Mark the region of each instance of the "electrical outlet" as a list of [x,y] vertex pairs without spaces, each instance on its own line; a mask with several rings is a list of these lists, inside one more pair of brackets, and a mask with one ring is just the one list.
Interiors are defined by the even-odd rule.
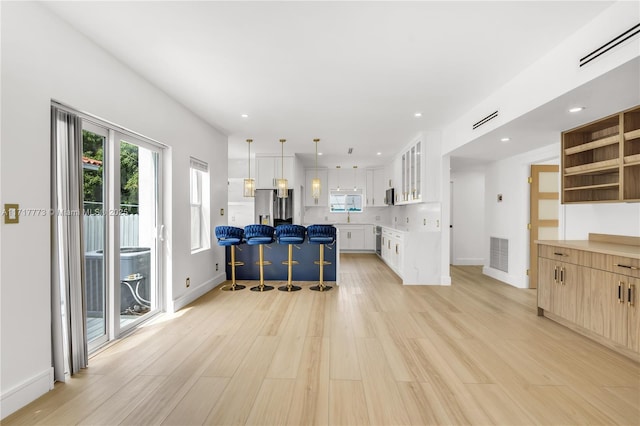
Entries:
[[218,271],[219,269],[219,265],[217,262],[215,265],[215,270]]
[[423,226],[426,226],[427,222],[426,224],[426,218],[424,218],[423,221]]
[[190,279],[191,278],[187,277],[185,283],[185,284],[187,288],[190,287]]

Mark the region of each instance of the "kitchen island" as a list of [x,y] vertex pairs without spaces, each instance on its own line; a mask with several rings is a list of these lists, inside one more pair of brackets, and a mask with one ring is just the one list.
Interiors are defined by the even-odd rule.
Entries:
[[[319,282],[319,265],[313,263],[319,260],[319,245],[310,243],[306,240],[301,244],[293,244],[293,260],[299,263],[292,266],[292,280],[296,282],[302,281]],[[286,263],[288,256],[288,245],[275,243],[264,245],[264,259],[272,264],[264,266],[264,281],[288,281],[288,267]],[[236,266],[236,280],[243,281],[259,281],[259,267],[257,263],[259,259],[259,246],[243,244],[236,247],[235,254],[236,262],[244,262],[243,266]],[[324,266],[324,281],[339,284],[339,258],[338,254],[339,246],[339,240],[331,245],[325,245],[324,260],[331,263]],[[229,264],[231,260],[230,247],[226,247],[226,279],[231,280],[231,268]]]

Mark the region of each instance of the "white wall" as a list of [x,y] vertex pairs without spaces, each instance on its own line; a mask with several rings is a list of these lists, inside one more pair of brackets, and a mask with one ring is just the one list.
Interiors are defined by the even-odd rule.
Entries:
[[[545,147],[489,164],[486,169],[484,206],[485,205],[484,253],[485,265],[482,271],[488,275],[517,287],[528,288],[528,277],[526,273],[529,261],[529,233],[527,226],[529,219],[529,185],[527,179],[530,172],[530,165],[545,162],[558,157],[559,149],[558,142]],[[490,251],[490,237],[505,238],[509,240],[509,260],[507,273],[489,267]],[[502,202],[497,201],[497,194],[503,194]]]
[[[636,37],[620,45],[582,68],[577,66],[578,59],[601,46],[604,41],[610,40],[635,25],[640,18],[640,9],[636,1],[618,1],[543,57],[538,60],[486,99],[445,127],[443,153],[448,153],[483,135],[540,106],[627,62],[640,54],[640,39]],[[499,116],[476,130],[472,130],[472,123],[499,109]]]
[[[165,202],[173,207],[164,213],[167,230],[166,251],[174,263],[168,270],[169,309],[183,305],[225,278],[214,270],[215,262],[224,265],[224,251],[218,247],[192,256],[190,252],[189,211],[189,155],[208,162],[211,170],[212,227],[227,221],[218,215],[219,209],[227,206],[227,138],[157,89],[36,3],[3,2],[1,18],[1,152],[0,175],[2,203],[19,203],[22,208],[48,208],[50,197],[49,179],[50,103],[54,99],[123,126],[168,145],[171,149],[166,159],[165,182]],[[47,391],[51,387],[50,308],[50,217],[22,217],[19,225],[2,225],[0,286],[1,296],[1,364],[0,368],[1,416],[5,416]],[[183,282],[189,275],[192,286],[187,290]]]
[[603,203],[601,204],[585,204],[563,205],[561,209],[561,219],[563,216],[565,220],[561,220],[559,236],[560,239],[574,240],[581,240],[588,239],[588,233],[598,233],[618,235],[636,236],[640,236],[640,203]]
[[[558,164],[559,142],[546,147],[490,164],[487,168],[485,192],[485,219],[484,255],[486,260],[484,272],[498,279],[519,287],[528,287],[528,280],[526,274],[529,258],[529,235],[526,225],[529,220],[529,187],[526,181],[529,174],[531,164]],[[584,204],[560,205],[560,218],[559,239],[576,240],[588,239],[588,233],[598,233],[636,236],[640,236],[640,203],[605,203],[601,204]],[[490,236],[500,237],[509,239],[509,274],[494,270],[488,266]],[[495,196],[499,193],[503,194],[503,202],[498,203]]]
[[453,188],[452,199],[452,222],[453,226],[451,243],[453,255],[451,261],[452,265],[485,265],[485,213],[484,209],[485,199],[485,170],[472,170],[459,172],[450,174]]

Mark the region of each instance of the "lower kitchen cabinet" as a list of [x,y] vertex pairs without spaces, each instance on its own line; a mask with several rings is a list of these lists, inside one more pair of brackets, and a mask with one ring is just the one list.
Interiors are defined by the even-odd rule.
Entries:
[[[614,256],[606,252],[586,252],[559,246],[545,245],[539,241],[539,273],[538,304],[539,314],[549,313],[553,319],[560,318],[566,321],[568,326],[626,355],[631,355],[637,359],[640,352],[640,302],[637,293],[640,283],[640,278],[635,278],[637,259]],[[602,243],[596,247],[602,248]]]
[[[375,252],[375,226],[367,224],[365,225],[355,224],[353,225],[335,225],[339,229],[340,251]],[[367,235],[373,233],[373,235]]]
[[403,271],[404,239],[404,233],[390,228],[382,228],[381,245],[382,245],[381,252],[381,256],[383,260],[398,276],[403,277]]

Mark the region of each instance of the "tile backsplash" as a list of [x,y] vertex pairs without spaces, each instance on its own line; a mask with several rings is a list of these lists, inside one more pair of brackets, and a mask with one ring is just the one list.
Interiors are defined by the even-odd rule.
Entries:
[[[377,224],[375,225],[391,226],[391,212],[392,208],[388,207],[366,207],[362,213],[352,213],[349,215],[350,219],[350,223]],[[324,223],[347,223],[347,213],[330,213],[328,207],[305,207],[304,214],[303,223],[307,224]]]

